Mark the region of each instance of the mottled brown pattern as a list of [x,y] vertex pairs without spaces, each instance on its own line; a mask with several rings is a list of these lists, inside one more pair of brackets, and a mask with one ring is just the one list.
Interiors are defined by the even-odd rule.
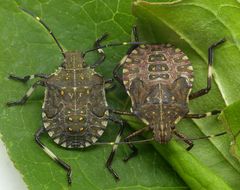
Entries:
[[43,106],[43,118],[44,126],[48,132],[49,136],[53,138],[56,143],[64,147],[71,148],[81,148],[89,146],[96,141],[102,134],[107,125],[107,118],[108,114],[104,88],[104,78],[88,67],[83,68],[80,59],[80,54],[74,52],[66,54],[69,62],[65,69],[59,69],[47,79],[46,84],[45,98]]
[[[188,101],[188,97],[192,88],[193,76],[192,66],[186,55],[181,50],[169,45],[161,44],[163,45],[149,45],[141,46],[135,49],[136,52],[129,55],[124,65],[123,79],[125,87],[131,99],[133,112],[138,117],[153,130],[155,139],[161,143],[167,143],[171,138],[172,133],[171,130],[175,125],[188,111],[187,103]],[[136,58],[138,63],[136,65]]]

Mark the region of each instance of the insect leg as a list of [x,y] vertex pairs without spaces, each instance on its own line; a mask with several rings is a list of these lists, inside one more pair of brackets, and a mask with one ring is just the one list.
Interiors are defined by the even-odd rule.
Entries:
[[[149,130],[149,127],[145,127],[141,129],[134,132],[128,136],[123,140],[126,142],[130,142],[129,140],[134,137],[139,135],[143,132],[145,132]],[[129,155],[124,158],[123,161],[126,162],[133,157],[134,157],[138,154],[138,150],[134,145],[130,143],[131,144],[128,144],[129,147],[132,151]]]
[[201,114],[193,114],[189,113],[184,116],[184,118],[191,118],[198,119],[206,117],[213,115],[216,115],[222,112],[219,110],[213,110],[213,111]]
[[47,79],[48,77],[48,75],[44,74],[39,74],[27,75],[23,77],[21,77],[14,75],[10,74],[8,78],[12,80],[14,80],[25,83],[29,80],[31,80],[35,78],[40,78]]
[[[99,65],[104,61],[106,57],[104,52],[103,49],[97,49],[98,54],[99,52],[100,57],[92,66],[91,64],[91,68],[95,68]],[[98,48],[100,46],[100,42],[101,42],[107,38],[108,36],[108,34],[105,34],[103,35],[95,41],[94,46],[94,48]]]
[[59,158],[49,149],[41,142],[40,137],[45,131],[45,129],[46,128],[42,127],[40,129],[39,128],[35,134],[35,139],[36,143],[40,146],[49,157],[56,162],[67,171],[67,174],[68,184],[71,184],[71,179],[72,171],[70,166],[62,160]]
[[28,99],[34,91],[35,90],[37,86],[44,86],[44,82],[42,81],[38,81],[34,83],[29,89],[26,93],[21,99],[17,101],[7,102],[7,106],[12,106],[21,105],[25,104]]
[[208,70],[207,83],[207,87],[200,90],[191,94],[190,94],[189,98],[190,100],[204,95],[208,93],[209,92],[211,88],[212,74],[213,57],[213,52],[214,48],[215,48],[221,44],[225,42],[225,39],[223,39],[211,45],[208,50]]
[[[114,144],[111,152],[107,160],[106,165],[106,166],[111,174],[113,175],[116,180],[119,180],[120,179],[118,175],[114,170],[112,167],[112,162],[115,155],[116,151],[118,147],[118,144]],[[110,117],[109,116],[109,120],[113,121],[113,122],[118,124],[120,125],[120,129],[114,143],[119,143],[121,139],[124,129],[124,125],[123,121]]]
[[176,136],[177,136],[181,139],[187,144],[189,145],[186,149],[187,151],[191,150],[194,145],[192,141],[192,140],[189,139],[184,135],[176,131],[173,131]]

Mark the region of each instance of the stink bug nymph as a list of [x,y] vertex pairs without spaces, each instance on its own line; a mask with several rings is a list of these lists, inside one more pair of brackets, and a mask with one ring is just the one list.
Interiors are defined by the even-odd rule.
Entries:
[[65,148],[83,148],[91,146],[93,144],[98,144],[96,141],[101,137],[107,125],[109,120],[120,125],[120,129],[115,141],[111,144],[113,145],[112,151],[106,163],[106,166],[113,176],[117,179],[119,178],[115,171],[111,167],[112,162],[118,142],[120,141],[124,126],[122,121],[112,116],[113,110],[109,109],[105,96],[105,90],[113,80],[106,80],[94,70],[98,66],[104,61],[105,55],[102,49],[100,49],[100,42],[108,36],[104,35],[95,42],[93,51],[97,51],[100,56],[96,62],[90,66],[87,66],[84,62],[84,55],[92,50],[89,50],[84,53],[78,52],[77,51],[65,52],[50,29],[40,18],[35,16],[28,10],[21,8],[24,12],[38,20],[49,33],[58,46],[64,58],[64,62],[60,66],[57,71],[49,75],[41,74],[28,75],[24,77],[19,77],[11,74],[8,78],[25,83],[30,80],[36,78],[42,79],[33,84],[23,97],[18,101],[8,102],[6,106],[24,105],[28,99],[37,87],[41,86],[45,87],[45,93],[44,102],[42,108],[42,114],[43,126],[35,134],[36,143],[44,150],[47,155],[67,171],[68,184],[71,184],[71,175],[72,171],[70,166],[58,157],[49,149],[43,144],[40,138],[42,134],[46,132],[53,139],[55,143]]
[[[176,124],[183,118],[196,118],[196,119],[220,113],[219,109],[211,112],[200,114],[195,114],[189,113],[188,105],[188,101],[204,95],[208,93],[211,88],[213,56],[213,49],[223,43],[226,39],[223,39],[211,45],[208,50],[208,68],[207,87],[195,92],[191,93],[193,82],[193,68],[188,58],[180,49],[168,44],[164,44],[150,45],[152,44],[133,45],[127,52],[127,53],[113,71],[114,77],[125,87],[126,91],[130,97],[132,105],[131,111],[127,115],[133,115],[140,119],[146,126],[130,135],[124,140],[128,142],[133,137],[138,135],[145,131],[153,131],[153,139],[160,143],[168,143],[174,135],[181,139],[190,146],[186,150],[190,150],[193,146],[191,139],[189,139],[182,134],[176,131]],[[125,158],[126,161],[137,153],[137,149],[131,143],[130,146],[133,152],[129,156]],[[133,32],[136,43],[138,40],[138,36],[136,27],[134,27]],[[122,76],[118,73],[121,68],[123,68]]]

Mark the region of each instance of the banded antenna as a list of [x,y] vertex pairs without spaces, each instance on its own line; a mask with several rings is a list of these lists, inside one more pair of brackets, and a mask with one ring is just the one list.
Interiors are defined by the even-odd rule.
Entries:
[[20,9],[26,13],[34,18],[38,21],[39,21],[42,26],[43,24],[43,26],[50,34],[56,43],[60,50],[64,58],[65,58],[65,56],[64,51],[62,47],[51,30],[50,29],[46,24],[46,23],[41,20],[40,17],[34,15],[33,13],[26,9],[21,7],[19,7]]
[[120,46],[131,45],[145,45],[149,43],[143,42],[117,42],[115,43],[111,43],[99,46],[95,48],[91,49],[88,50],[83,53],[83,58],[85,55],[86,54],[90,52],[105,48],[116,46]]
[[[150,138],[148,139],[141,140],[129,141],[121,141],[117,143],[115,142],[97,142],[93,144],[95,145],[112,145],[129,144],[135,144],[146,143],[154,141],[154,138]],[[186,138],[186,140],[194,140],[192,141],[196,140],[209,139],[215,137],[221,136],[226,134],[228,133],[224,131],[224,132],[219,133],[211,135],[203,136],[200,137]],[[174,140],[178,141],[182,141],[182,139],[178,138],[174,138]]]

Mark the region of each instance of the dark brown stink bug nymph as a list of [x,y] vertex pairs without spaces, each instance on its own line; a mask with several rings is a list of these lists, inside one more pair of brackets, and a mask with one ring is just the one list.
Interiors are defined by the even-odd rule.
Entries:
[[[105,80],[100,74],[96,73],[94,69],[104,61],[105,57],[103,50],[99,48],[101,41],[106,38],[105,34],[94,43],[95,48],[84,53],[76,52],[64,52],[61,46],[53,34],[48,27],[39,17],[35,17],[32,13],[27,10],[21,8],[22,10],[36,19],[47,29],[59,47],[64,58],[64,63],[58,68],[56,72],[49,75],[41,74],[37,74],[20,77],[11,74],[8,78],[25,83],[29,80],[36,78],[42,79],[33,84],[31,88],[26,93],[21,100],[7,103],[8,106],[24,105],[38,85],[46,88],[44,102],[42,108],[42,112],[43,126],[35,134],[35,139],[37,143],[45,152],[51,158],[67,171],[68,184],[71,184],[71,167],[57,156],[42,143],[40,137],[46,131],[56,144],[69,149],[74,148],[84,148],[94,144],[105,144],[96,142],[102,135],[107,125],[109,120],[120,125],[120,129],[115,141],[115,142],[109,144],[113,145],[112,151],[106,163],[106,166],[113,176],[118,180],[118,176],[111,166],[117,145],[120,141],[123,130],[123,122],[110,114],[115,111],[109,109],[105,97],[105,88],[109,87],[109,83],[113,80]],[[90,66],[84,65],[84,56],[86,53],[94,50],[99,52],[100,57],[96,62]]]
[[[169,44],[149,45],[151,44],[133,45],[127,52],[127,54],[114,69],[114,76],[120,83],[124,85],[127,92],[131,99],[132,107],[131,113],[127,115],[134,115],[147,125],[145,127],[135,132],[127,137],[124,141],[129,141],[133,137],[138,135],[145,131],[153,131],[153,139],[160,143],[166,143],[170,141],[173,135],[175,135],[190,146],[186,149],[189,150],[193,147],[192,141],[179,132],[177,132],[175,127],[179,120],[183,118],[200,118],[221,113],[217,110],[202,114],[189,114],[188,101],[201,96],[207,94],[211,88],[213,55],[213,49],[224,42],[225,40],[223,39],[211,45],[208,51],[208,68],[207,87],[191,94],[193,82],[193,68],[187,56],[179,49]],[[133,152],[125,159],[126,161],[137,153],[136,147],[131,144],[129,145]],[[133,31],[136,43],[138,40],[138,36],[136,28],[134,26]],[[123,66],[123,75],[119,76],[118,72]]]

